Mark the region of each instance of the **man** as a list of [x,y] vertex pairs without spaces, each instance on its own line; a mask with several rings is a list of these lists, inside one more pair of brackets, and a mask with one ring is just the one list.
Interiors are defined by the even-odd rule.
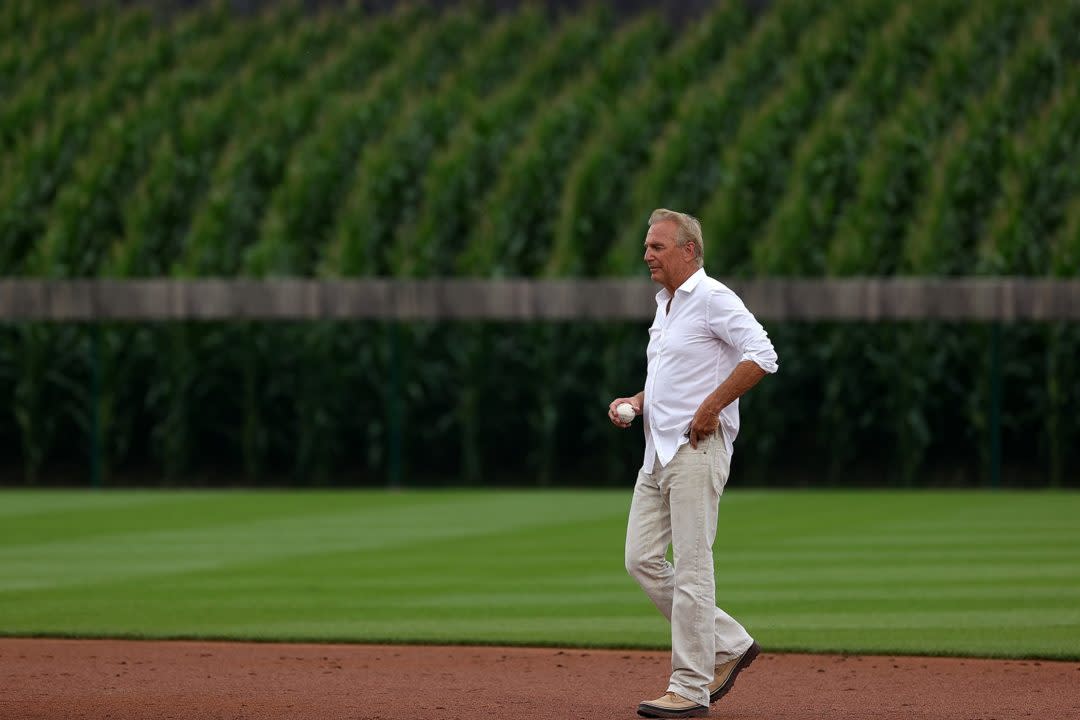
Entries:
[[[695,717],[708,715],[709,705],[729,691],[739,673],[759,654],[759,646],[741,625],[716,605],[712,546],[717,530],[718,503],[728,476],[733,443],[739,429],[738,398],[778,367],[776,353],[764,329],[729,288],[706,274],[703,265],[703,241],[699,222],[692,216],[660,208],[652,213],[645,242],[645,260],[653,280],[663,286],[656,296],[657,311],[649,333],[646,388],[634,396],[612,400],[608,416],[617,427],[628,428],[615,411],[625,401],[644,419],[645,460],[638,474],[628,521],[625,561],[627,569],[672,625],[672,672],[666,693],[661,698],[641,702],[637,714],[646,717]],[[665,558],[669,542],[674,552],[674,568]]]

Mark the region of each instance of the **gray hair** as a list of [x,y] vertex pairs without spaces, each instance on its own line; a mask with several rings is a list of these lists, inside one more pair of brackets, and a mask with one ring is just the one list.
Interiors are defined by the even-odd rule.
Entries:
[[677,224],[676,246],[682,246],[689,242],[694,244],[694,256],[700,269],[704,263],[704,249],[701,225],[698,219],[691,215],[663,208],[658,208],[651,213],[648,223],[650,227],[657,223],[665,221],[673,221]]

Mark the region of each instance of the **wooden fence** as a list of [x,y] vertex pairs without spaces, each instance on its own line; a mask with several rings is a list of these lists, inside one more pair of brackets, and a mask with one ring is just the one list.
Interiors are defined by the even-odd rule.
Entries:
[[[655,311],[653,299],[657,286],[646,280],[405,280],[211,279],[187,280],[66,280],[0,279],[0,321],[77,321],[265,320],[282,321],[364,318],[411,320],[487,319],[505,321],[629,319],[649,319]],[[853,321],[927,320],[1011,322],[1080,319],[1080,280],[995,278],[725,279],[760,320]]]

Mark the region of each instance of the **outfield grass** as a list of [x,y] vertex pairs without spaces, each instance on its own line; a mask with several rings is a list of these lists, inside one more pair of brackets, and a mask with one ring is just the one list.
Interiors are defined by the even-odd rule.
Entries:
[[[623,569],[622,545],[630,490],[620,491],[307,492],[0,492],[0,634],[530,644],[667,648],[668,626]],[[759,492],[731,490],[723,498],[716,552],[718,599],[770,650],[877,652],[1080,658],[1080,494],[983,492]]]

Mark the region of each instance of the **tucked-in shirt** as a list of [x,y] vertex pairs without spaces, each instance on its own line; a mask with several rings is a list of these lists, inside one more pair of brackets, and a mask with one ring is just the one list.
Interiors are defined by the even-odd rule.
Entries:
[[[700,269],[684,282],[672,296],[665,287],[656,295],[657,309],[647,350],[647,376],[643,409],[643,423],[646,442],[643,471],[652,472],[657,457],[662,466],[670,462],[681,445],[689,442],[688,434],[693,418],[704,399],[718,388],[740,362],[751,360],[767,373],[775,373],[778,367],[777,355],[765,330],[732,290]],[[720,411],[720,422],[729,459],[739,428],[738,399]],[[671,298],[670,311],[666,308]]]

